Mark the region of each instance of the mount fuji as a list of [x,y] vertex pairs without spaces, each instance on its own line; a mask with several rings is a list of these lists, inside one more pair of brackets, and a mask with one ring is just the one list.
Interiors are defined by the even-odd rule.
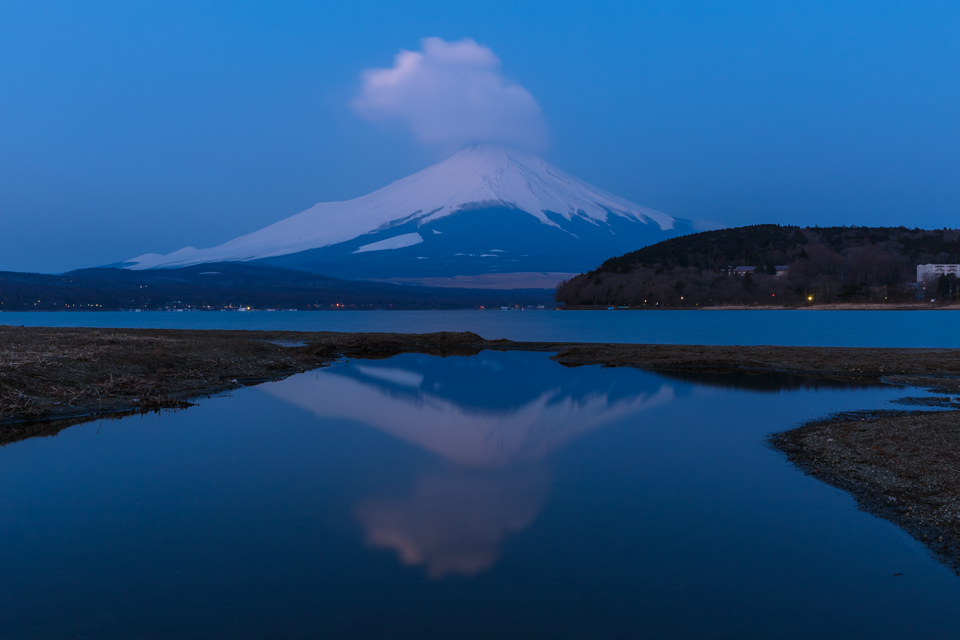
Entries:
[[692,232],[689,223],[607,193],[562,171],[533,154],[501,146],[483,144],[465,149],[441,162],[362,197],[346,201],[321,203],[262,229],[208,249],[185,248],[166,255],[146,254],[120,264],[123,268],[137,270],[180,267],[219,262],[243,262],[308,271],[334,277],[436,285],[505,287],[536,281],[549,288],[562,278],[594,268],[606,259],[670,237]]

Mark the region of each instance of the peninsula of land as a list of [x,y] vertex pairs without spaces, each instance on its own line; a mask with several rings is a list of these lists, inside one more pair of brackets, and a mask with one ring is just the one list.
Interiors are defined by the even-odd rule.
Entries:
[[605,261],[595,269],[560,284],[555,299],[569,307],[608,306],[689,308],[698,307],[758,307],[803,308],[821,306],[893,305],[900,308],[915,308],[923,303],[954,304],[960,299],[956,265],[960,259],[960,230],[925,230],[900,227],[803,227],[763,224],[701,232],[669,239]]

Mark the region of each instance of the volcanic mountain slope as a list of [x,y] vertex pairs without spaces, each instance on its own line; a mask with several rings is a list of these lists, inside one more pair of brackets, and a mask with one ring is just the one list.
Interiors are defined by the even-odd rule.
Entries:
[[690,231],[687,223],[597,189],[556,168],[534,155],[500,146],[482,145],[468,148],[443,161],[358,199],[320,204],[260,230],[208,249],[185,248],[167,255],[146,254],[122,264],[129,269],[173,268],[215,262],[254,262],[349,278],[388,279],[465,276],[527,272],[580,272],[610,256]]

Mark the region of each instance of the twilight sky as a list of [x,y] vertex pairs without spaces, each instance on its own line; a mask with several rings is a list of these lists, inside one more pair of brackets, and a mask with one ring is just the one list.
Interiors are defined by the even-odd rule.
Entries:
[[317,202],[355,198],[437,161],[462,144],[493,139],[532,148],[562,169],[613,193],[681,218],[734,225],[762,222],[960,227],[960,2],[543,2],[96,2],[0,0],[0,270],[57,272],[190,246],[209,247],[296,213]]

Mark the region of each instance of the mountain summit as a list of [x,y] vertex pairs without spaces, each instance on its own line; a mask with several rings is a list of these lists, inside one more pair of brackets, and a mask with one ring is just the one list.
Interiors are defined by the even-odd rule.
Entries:
[[208,249],[188,247],[167,255],[145,254],[123,264],[128,269],[172,268],[214,262],[256,261],[343,277],[386,279],[465,276],[527,272],[580,272],[611,256],[685,232],[688,225],[663,213],[636,204],[603,191],[560,170],[532,154],[496,145],[479,145],[463,150],[443,161],[367,195],[347,201],[322,203],[260,230]]

